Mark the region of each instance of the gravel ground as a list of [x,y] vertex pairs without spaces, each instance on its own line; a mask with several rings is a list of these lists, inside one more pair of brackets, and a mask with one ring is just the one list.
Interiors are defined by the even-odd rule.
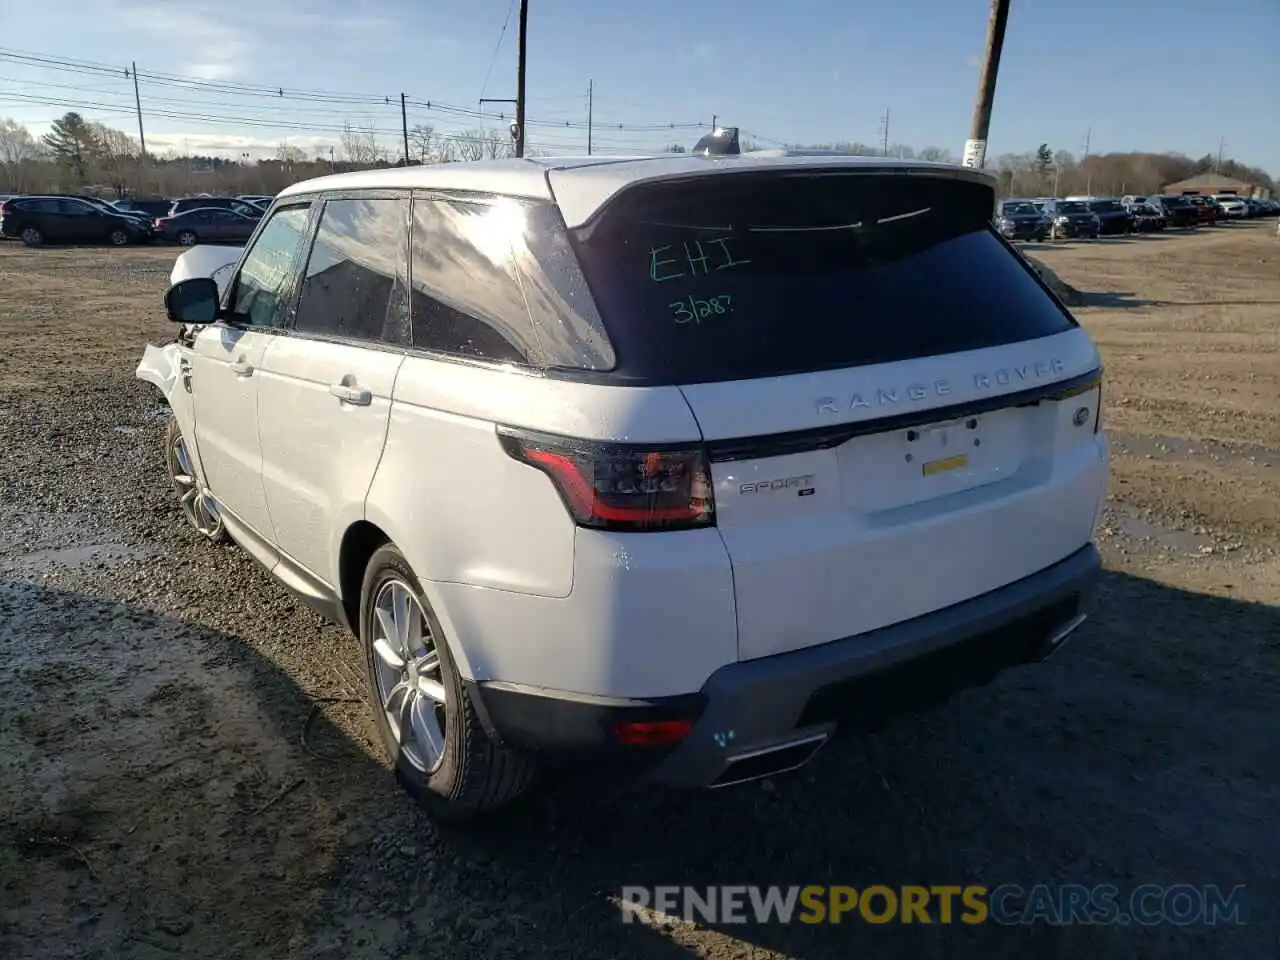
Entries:
[[[1261,223],[1141,240],[1049,245],[1034,251],[1093,304],[1076,311],[1099,339],[1108,362],[1107,417],[1116,450],[1113,488],[1100,536],[1108,567],[1095,616],[1060,655],[866,739],[836,743],[800,774],[729,792],[669,795],[546,791],[487,826],[440,828],[403,797],[371,739],[354,642],[294,601],[235,548],[198,543],[184,528],[162,477],[163,408],[132,372],[144,344],[171,335],[159,305],[173,250],[0,250],[0,676],[0,956],[20,958],[702,957],[706,958],[967,957],[1265,957],[1280,951],[1273,905],[1280,893],[1280,718],[1280,489],[1280,334],[1280,246]],[[615,899],[625,884],[1056,884],[1247,886],[1248,926],[723,926],[621,924]]]

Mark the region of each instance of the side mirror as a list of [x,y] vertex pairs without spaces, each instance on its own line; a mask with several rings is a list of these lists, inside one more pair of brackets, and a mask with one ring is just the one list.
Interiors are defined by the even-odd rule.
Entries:
[[166,293],[164,299],[167,313],[170,320],[177,323],[203,325],[215,322],[219,313],[219,291],[216,281],[208,277],[197,277],[181,281],[171,287]]

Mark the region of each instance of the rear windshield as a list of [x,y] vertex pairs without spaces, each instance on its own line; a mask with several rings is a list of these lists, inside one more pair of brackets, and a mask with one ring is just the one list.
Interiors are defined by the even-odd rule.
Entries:
[[655,383],[690,383],[764,377],[946,354],[1043,337],[1070,329],[1074,323],[991,228],[992,191],[984,185],[947,178],[869,174],[716,175],[633,188],[620,196],[599,221],[574,233],[585,275],[618,356],[616,374]]
[[1039,213],[1038,209],[1032,202],[1005,202],[1002,206],[1002,213],[1007,216],[1020,215],[1035,215]]
[[1095,201],[1092,205],[1093,210],[1097,212],[1115,212],[1123,209],[1120,203],[1114,200],[1106,200],[1104,201]]

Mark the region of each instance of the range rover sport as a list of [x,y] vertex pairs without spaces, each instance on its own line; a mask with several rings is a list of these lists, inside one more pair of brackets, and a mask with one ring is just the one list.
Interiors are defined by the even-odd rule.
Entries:
[[801,766],[838,730],[864,730],[1054,651],[1081,622],[1100,563],[1092,538],[1108,476],[1099,355],[1088,335],[991,224],[995,183],[980,170],[877,158],[743,156],[535,159],[355,172],[298,183],[276,197],[224,288],[203,276],[176,283],[165,297],[176,341],[146,349],[137,375],[161,388],[172,410],[165,459],[187,521],[204,538],[234,540],[289,588],[357,635],[366,655],[369,697],[379,733],[407,788],[440,814],[461,816],[502,805],[523,791],[541,762],[577,759],[665,784],[722,787]]

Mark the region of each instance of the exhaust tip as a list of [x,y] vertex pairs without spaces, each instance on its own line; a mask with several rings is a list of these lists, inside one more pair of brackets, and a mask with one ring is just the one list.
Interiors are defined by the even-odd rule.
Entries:
[[1036,658],[1037,662],[1043,662],[1047,660],[1059,651],[1088,617],[1084,614],[1079,614],[1055,630],[1044,642]]
[[750,751],[730,758],[725,768],[710,785],[712,789],[736,785],[795,770],[809,762],[818,751],[830,738],[832,730],[827,729],[817,732],[812,732],[796,739]]

